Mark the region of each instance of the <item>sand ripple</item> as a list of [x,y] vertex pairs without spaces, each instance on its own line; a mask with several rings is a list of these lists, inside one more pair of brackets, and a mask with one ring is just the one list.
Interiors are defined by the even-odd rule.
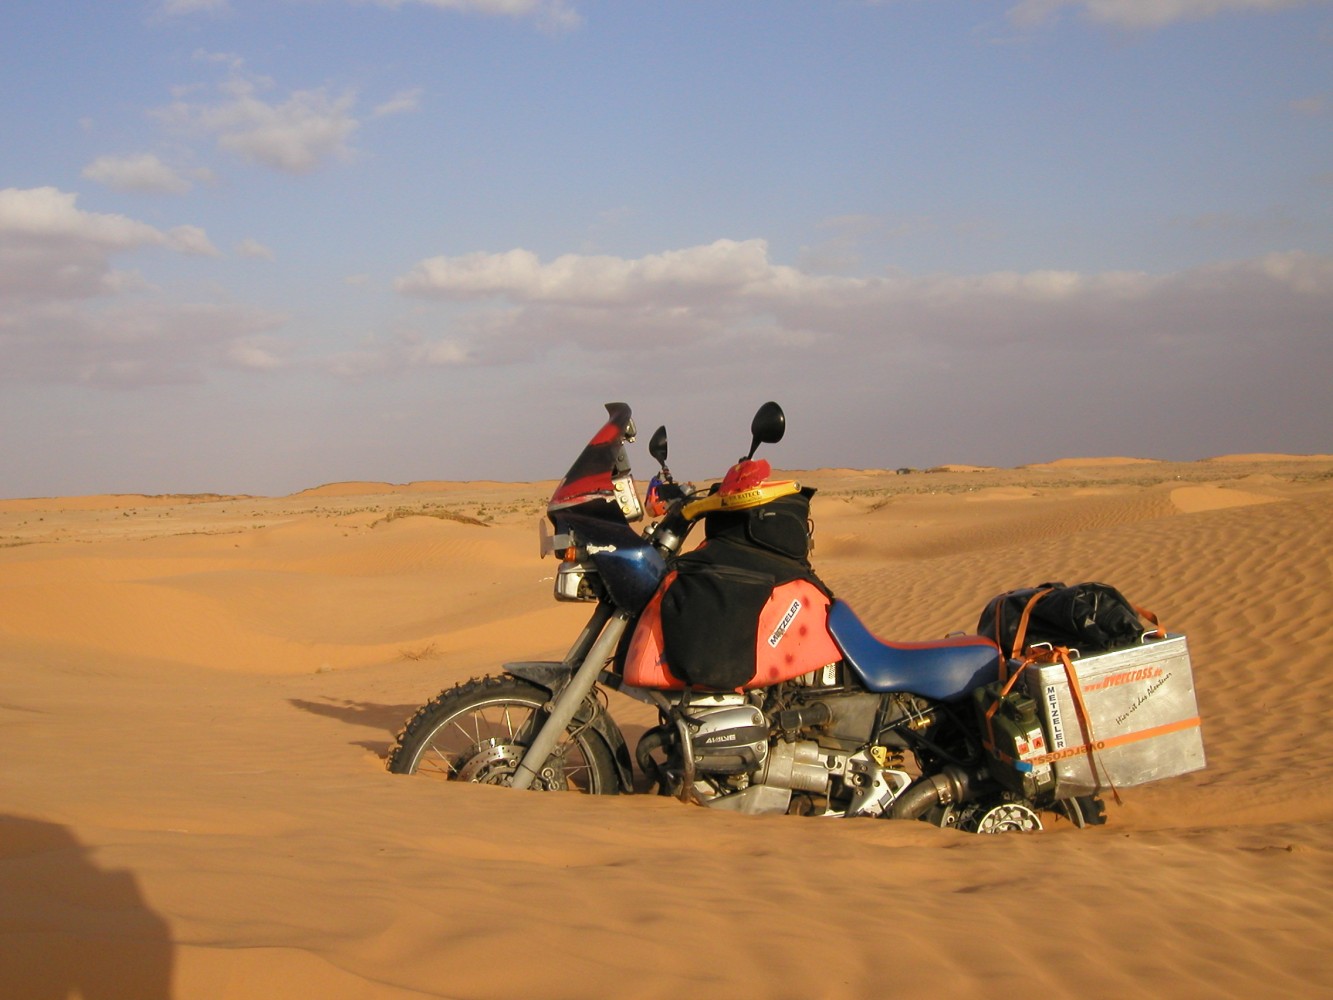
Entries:
[[[1326,650],[1333,641],[1333,487],[1328,465],[1283,458],[1257,470],[1239,462],[1137,465],[1083,469],[970,472],[967,488],[912,494],[894,476],[860,473],[817,497],[817,570],[886,638],[912,639],[971,629],[985,600],[1004,589],[1050,580],[1111,582],[1189,637],[1209,768],[1125,793],[1107,827],[1078,833],[1064,823],[1037,837],[976,838],[915,824],[738,817],[641,796],[595,800],[395,779],[382,770],[392,732],[424,697],[504,660],[559,656],[587,611],[548,600],[554,564],[537,561],[528,487],[480,486],[469,509],[503,500],[489,529],[422,517],[385,522],[383,501],[337,489],[294,499],[0,504],[0,996],[96,995],[131,1000],[261,1000],[535,997],[833,997],[974,995],[1296,997],[1333,995],[1333,803]],[[613,709],[630,730],[647,724],[642,710],[614,698]],[[470,500],[465,484],[454,484],[430,502]]]

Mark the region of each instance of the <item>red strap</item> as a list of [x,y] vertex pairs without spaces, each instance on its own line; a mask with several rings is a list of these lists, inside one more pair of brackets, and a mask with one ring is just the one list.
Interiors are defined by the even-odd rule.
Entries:
[[[1008,693],[1023,670],[1032,663],[1058,661],[1063,664],[1084,739],[1084,745],[1035,759],[1032,763],[1043,763],[1086,751],[1097,789],[1102,788],[1102,775],[1107,772],[1096,756],[1097,751],[1131,741],[1198,724],[1198,718],[1137,734],[1115,737],[1107,741],[1095,740],[1091,718],[1067,647],[1056,647],[1027,655],[1011,677],[1008,673],[1008,662],[1016,659],[1023,649],[1030,618],[1035,604],[1055,588],[1046,588],[1036,592],[1027,602],[1021,615],[1009,658],[1000,664],[1000,680],[1005,681],[999,696],[988,708],[985,716],[989,749],[994,750],[993,718],[1001,701]],[[1166,638],[1167,633],[1154,612],[1133,604],[1134,611],[1155,626],[1155,633],[1160,638]],[[996,614],[996,642],[1003,652],[1001,628],[1003,616]],[[1106,782],[1117,804],[1123,804],[1118,790],[1108,776]]]
[[995,745],[993,726],[993,719],[1003,699],[1007,696],[1019,677],[1030,661],[1026,659],[1019,667],[1007,680],[999,693],[988,708],[985,714],[986,730],[986,749],[994,751]]
[[[1056,647],[1052,652],[1052,658],[1062,661],[1076,707],[1076,712],[1088,750],[1089,762],[1097,789],[1101,788],[1101,778],[1099,774],[1099,763],[1094,751],[1099,746],[1093,734],[1091,719],[1075,669],[1065,647]],[[1107,783],[1117,804],[1122,804],[1118,791],[1108,776]],[[1100,770],[1105,772],[1103,765]]]
[[1132,605],[1134,611],[1142,618],[1152,623],[1155,627],[1155,632],[1158,637],[1163,639],[1167,637],[1166,629],[1161,625],[1157,615],[1153,612],[1137,605]]
[[[1052,592],[1053,588],[1046,588],[1038,591],[1028,600],[1021,615],[1012,646],[1007,659],[1000,666],[1000,676],[1002,680],[1007,678],[1008,661],[1018,659],[1019,653],[1023,650],[1030,617],[1035,604],[1043,597]],[[996,614],[996,643],[1004,653],[1001,628],[1003,614]]]
[[1088,754],[1095,750],[1111,749],[1120,746],[1201,726],[1201,719],[1196,716],[1179,720],[1131,733],[1126,733],[1097,742],[1096,747],[1085,744],[1066,748],[1029,759],[1029,762],[1035,765],[1055,762],[1066,758]]

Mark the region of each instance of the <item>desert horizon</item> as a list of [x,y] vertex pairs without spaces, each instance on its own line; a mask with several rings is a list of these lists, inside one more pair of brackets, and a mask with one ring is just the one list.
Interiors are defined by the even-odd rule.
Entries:
[[[402,723],[430,696],[511,660],[560,659],[587,612],[550,599],[555,563],[537,558],[536,526],[554,482],[325,483],[284,497],[137,494],[0,499],[0,745],[6,762],[0,818],[0,996],[202,1000],[663,996],[965,996],[1033,990],[1052,996],[1312,996],[1333,990],[1328,915],[1333,898],[1333,731],[1321,694],[1333,624],[1333,455],[1233,454],[1188,463],[1123,457],[1062,459],[1014,468],[939,465],[933,472],[846,468],[780,472],[815,487],[815,570],[883,638],[910,641],[970,630],[993,594],[1047,580],[1109,582],[1190,640],[1207,769],[1124,791],[1106,826],[1079,831],[1061,822],[1038,834],[983,837],[908,822],[735,816],[651,796],[530,795],[387,774],[384,759]],[[631,742],[654,721],[639,704],[613,694],[611,708]]]
[[[590,3],[579,0],[144,0],[138,3],[8,3],[0,91],[7,141],[0,220],[0,1000],[904,1000],[964,997],[1333,998],[1333,714],[1325,699],[1333,616],[1333,227],[1330,223],[1333,0],[1010,0],[1004,3]],[[539,533],[553,489],[584,443],[630,434],[640,492],[669,423],[673,475],[704,488],[746,451],[809,488],[813,571],[840,602],[828,637],[812,580],[773,600],[755,576],[725,573],[709,608],[766,602],[762,677],[862,678],[887,697],[796,679],[749,709],[722,698],[697,755],[746,804],[818,812],[927,809],[945,823],[742,813],[647,794],[602,714],[584,762],[542,772],[636,795],[562,795],[388,773],[399,735],[426,703],[506,668],[542,677],[592,639],[586,597],[599,583],[538,553],[568,531]],[[1107,801],[1107,824],[1077,829],[1096,804],[1044,809],[1041,832],[977,837],[947,823],[1030,825],[1036,814],[996,791],[1011,774],[990,766],[970,684],[990,675],[993,649],[968,637],[995,596],[1052,582],[1109,584],[1173,634],[1143,650],[1122,604],[1113,672],[1090,682],[1099,720],[1046,683],[1034,708],[1007,701],[999,726],[1036,783],[1109,749],[1191,765]],[[526,734],[488,736],[441,715],[472,754],[460,774],[503,778]],[[731,668],[723,627],[685,624],[670,660]],[[786,499],[744,526],[798,551],[805,499]],[[604,706],[631,746],[659,725],[657,709],[612,689]],[[964,636],[895,676],[853,617],[881,639],[902,644]],[[600,563],[621,601],[637,606],[652,580]],[[574,541],[595,556],[621,531],[572,519]],[[448,701],[493,709],[497,684],[479,683]],[[647,630],[626,640],[645,669],[659,664]],[[629,621],[611,614],[597,656]]]
[[[230,500],[397,494],[474,492],[491,488],[530,487],[551,488],[557,479],[501,480],[480,478],[452,480],[436,479],[412,480],[399,483],[376,480],[344,480],[321,483],[284,494],[196,492],[126,493],[109,491],[54,495],[0,497],[0,510],[22,510],[24,505],[59,501],[63,510],[73,506],[95,507],[135,501],[140,505],[182,502],[201,503]],[[903,473],[997,473],[1055,469],[1083,469],[1137,465],[1205,467],[1211,464],[1255,464],[1333,462],[1333,455],[1263,452],[1226,454],[1188,460],[1124,456],[1069,457],[1012,466],[996,466],[947,462],[922,468],[846,467],[823,467],[811,470],[781,469],[775,472],[786,476],[823,477],[895,475]]]

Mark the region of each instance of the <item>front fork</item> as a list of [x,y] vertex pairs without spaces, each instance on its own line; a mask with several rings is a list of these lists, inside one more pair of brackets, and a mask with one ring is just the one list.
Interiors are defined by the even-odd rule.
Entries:
[[614,654],[632,616],[627,612],[604,603],[599,605],[566,657],[562,667],[568,669],[579,664],[566,685],[555,693],[548,716],[525,753],[512,778],[511,787],[526,790],[538,776],[558,741],[595,685],[602,669]]

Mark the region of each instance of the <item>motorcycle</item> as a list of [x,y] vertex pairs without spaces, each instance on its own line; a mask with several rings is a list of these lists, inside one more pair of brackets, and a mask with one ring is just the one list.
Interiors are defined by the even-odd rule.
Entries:
[[[769,462],[754,457],[759,445],[780,442],[787,422],[780,405],[768,402],[753,416],[750,450],[708,491],[675,481],[668,467],[667,430],[658,427],[647,448],[659,467],[642,502],[625,451],[637,436],[629,405],[617,402],[554,491],[541,526],[541,555],[556,555],[555,599],[592,604],[591,615],[562,661],[515,662],[442,692],[408,719],[387,759],[390,772],[528,789],[615,794],[635,792],[635,762],[647,790],[705,806],[742,812],[907,819],[981,833],[1040,830],[1054,816],[1080,827],[1103,823],[1105,779],[1095,755],[1116,742],[1092,738],[1086,709],[1053,716],[1071,684],[1079,706],[1085,702],[1067,657],[1045,656],[1045,687],[1034,682],[1042,657],[1018,662],[988,635],[958,635],[927,642],[891,643],[874,636],[808,565],[811,489],[793,481],[771,481]],[[1119,690],[1121,676],[1189,677],[1188,662],[1160,630],[1123,655],[1138,657],[1100,687]],[[624,735],[608,709],[608,689],[655,706],[659,722],[638,740],[632,761]],[[1152,767],[1139,763],[1131,784],[1202,766],[1201,743],[1195,760],[1160,766],[1166,740],[1198,736],[1175,720],[1153,729]],[[1073,726],[1074,715],[1087,740],[1051,740]],[[707,538],[689,552],[684,543],[701,523]],[[1178,657],[1169,673],[1157,665],[1168,652]],[[645,505],[653,520],[640,532],[631,526],[645,517]]]

